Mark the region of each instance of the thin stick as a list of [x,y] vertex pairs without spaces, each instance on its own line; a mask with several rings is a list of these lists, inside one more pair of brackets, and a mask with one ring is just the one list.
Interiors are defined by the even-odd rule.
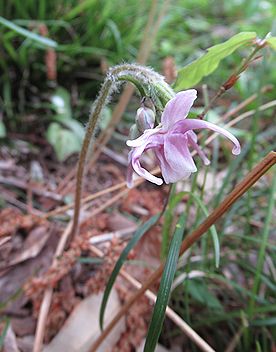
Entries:
[[93,217],[100,213],[107,208],[118,201],[121,198],[129,192],[129,189],[125,189],[123,190],[122,190],[114,196],[99,207],[93,211],[92,212],[89,216],[89,217]]
[[[200,226],[183,240],[179,255],[182,255],[189,248],[227,211],[235,202],[238,199],[260,178],[276,163],[276,152],[270,152],[262,161],[257,164],[234,189],[206,219]],[[89,352],[95,352],[116,324],[124,315],[138,298],[155,282],[159,279],[163,272],[164,264],[161,264],[157,270],[153,272],[142,287],[134,293],[104,330],[101,335],[93,344]]]
[[[105,189],[93,194],[86,197],[81,200],[81,203],[82,205],[95,199],[103,195],[108,194],[126,186],[126,182],[125,181]],[[70,203],[70,204],[59,207],[45,214],[44,214],[43,218],[48,218],[54,216],[58,214],[63,213],[70,209],[74,206],[74,203]]]
[[[42,348],[43,341],[45,330],[46,322],[51,303],[53,292],[53,288],[48,288],[44,293],[42,302],[40,308],[37,325],[36,328],[33,352],[40,352]],[[53,268],[57,263],[58,257],[62,254],[69,235],[71,231],[72,225],[72,221],[70,221],[67,226],[57,246],[52,265]]]

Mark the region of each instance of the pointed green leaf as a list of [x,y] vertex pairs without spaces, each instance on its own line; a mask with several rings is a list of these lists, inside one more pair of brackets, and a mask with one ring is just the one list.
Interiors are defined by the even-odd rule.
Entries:
[[187,289],[191,296],[197,301],[211,309],[224,311],[223,310],[223,308],[220,302],[214,294],[209,291],[208,287],[202,280],[198,279],[191,279],[193,280],[189,280],[189,284],[187,285]]
[[19,34],[24,36],[42,45],[47,48],[48,47],[56,48],[57,47],[57,43],[51,39],[44,37],[25,29],[6,19],[0,16],[0,23],[11,30],[15,31]]
[[266,41],[272,49],[276,50],[276,37],[270,37],[270,38],[266,40]]
[[160,335],[165,315],[166,308],[168,304],[171,288],[174,277],[176,271],[180,247],[181,247],[183,233],[185,220],[185,214],[181,216],[181,217],[177,225],[176,224],[176,229],[172,239],[167,259],[163,273],[158,293],[157,298],[146,339],[144,350],[144,352],[152,352],[154,351]]
[[242,46],[247,45],[256,37],[256,32],[241,32],[231,38],[225,42],[211,47],[207,50],[207,53],[183,68],[179,70],[174,89],[178,91],[189,88],[194,86],[202,80],[202,78],[212,73],[218,66],[221,60],[228,56]]
[[101,305],[100,312],[100,326],[102,330],[103,328],[104,315],[107,304],[108,299],[112,288],[121,268],[126,260],[129,253],[137,243],[150,228],[157,223],[161,215],[162,214],[157,214],[149,219],[149,220],[136,230],[133,236],[124,249],[121,254],[117,262],[116,263],[111,275],[106,286]]

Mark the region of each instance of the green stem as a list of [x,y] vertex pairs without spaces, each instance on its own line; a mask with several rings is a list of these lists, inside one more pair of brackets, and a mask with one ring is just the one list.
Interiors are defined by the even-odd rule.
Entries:
[[140,81],[134,77],[130,75],[121,75],[119,79],[121,81],[127,81],[133,83],[133,84],[138,90],[141,96],[142,97],[147,96],[147,93],[142,84],[140,84]]

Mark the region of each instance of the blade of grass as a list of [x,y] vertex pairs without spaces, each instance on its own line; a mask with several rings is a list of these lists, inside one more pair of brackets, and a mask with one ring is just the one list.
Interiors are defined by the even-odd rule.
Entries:
[[160,335],[164,320],[165,314],[169,299],[172,284],[174,277],[176,271],[180,248],[182,240],[183,234],[184,225],[186,217],[184,213],[177,224],[176,229],[172,239],[166,263],[164,269],[158,293],[157,298],[145,343],[144,352],[152,352],[154,351]]
[[[211,234],[213,242],[215,255],[215,265],[217,269],[219,267],[220,257],[220,247],[219,238],[216,229],[215,225],[212,225],[209,230]],[[202,211],[205,216],[208,217],[209,214],[207,208],[203,203],[201,199],[195,194],[194,193],[190,193],[190,194],[198,205],[199,207]]]
[[56,48],[58,43],[51,39],[47,38],[44,37],[25,29],[6,19],[0,16],[0,24],[16,32],[21,35],[34,41],[38,43],[47,48],[48,47]]
[[275,202],[276,180],[276,174],[274,174],[270,195],[267,210],[265,224],[262,235],[262,240],[258,256],[257,267],[252,290],[253,295],[249,302],[248,311],[249,318],[252,318],[254,314],[254,310],[256,301],[253,297],[258,294],[261,278],[265,257],[265,252],[268,245],[269,231],[270,223],[272,219],[274,206]]
[[94,0],[86,0],[81,2],[70,11],[64,15],[63,19],[69,21],[67,20],[72,20],[72,19],[80,14],[80,13],[93,6],[96,1]]
[[121,268],[126,260],[129,253],[137,243],[150,228],[157,223],[162,213],[160,213],[150,218],[145,224],[138,228],[129,242],[122,252],[118,260],[117,261],[108,281],[105,289],[101,305],[100,311],[100,315],[99,320],[101,329],[103,329],[104,316],[109,296],[115,281],[119,273]]

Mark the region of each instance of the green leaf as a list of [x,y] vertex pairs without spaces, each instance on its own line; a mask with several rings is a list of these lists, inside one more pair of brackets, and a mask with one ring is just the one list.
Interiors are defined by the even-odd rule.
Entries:
[[77,5],[72,8],[72,10],[64,14],[63,18],[68,21],[73,19],[73,18],[77,16],[82,12],[84,12],[92,7],[96,1],[97,0],[84,0]]
[[58,87],[54,93],[51,97],[52,108],[58,113],[52,117],[52,119],[59,122],[73,132],[75,136],[79,141],[79,143],[82,143],[84,136],[84,132],[85,134],[84,128],[81,123],[76,120],[72,119],[72,112],[71,108],[70,95],[68,91],[62,87]]
[[4,138],[6,135],[6,129],[4,124],[1,120],[0,123],[0,138]]
[[276,37],[270,37],[270,38],[266,40],[266,41],[272,49],[276,50]]
[[79,263],[84,264],[101,264],[105,261],[104,260],[103,258],[93,257],[79,257],[78,260]]
[[257,319],[255,320],[250,323],[251,326],[275,326],[276,324],[276,317],[269,317],[271,318]]
[[133,236],[124,249],[116,263],[111,275],[106,286],[101,305],[100,312],[100,326],[103,330],[103,326],[104,316],[105,310],[110,293],[116,279],[122,266],[126,260],[129,253],[137,243],[150,228],[157,223],[161,215],[162,214],[157,214],[149,219],[149,220],[136,230]]
[[79,152],[81,148],[81,143],[78,137],[73,132],[63,128],[60,124],[54,122],[49,125],[46,135],[48,141],[53,147],[56,153],[57,157],[59,161],[63,161],[69,156],[76,152]]
[[169,199],[168,206],[167,206],[163,217],[164,221],[162,229],[162,237],[161,254],[161,258],[163,259],[167,257],[169,242],[170,238],[169,238],[171,230],[172,224],[174,218],[175,208],[180,202],[183,198],[184,195],[188,193],[183,192],[176,194],[174,194],[175,190],[174,186],[173,189]]
[[[82,143],[84,136],[85,132],[84,127],[79,121],[73,119],[69,119],[67,120],[63,120],[62,119],[61,124],[65,126],[73,132],[75,136],[79,141],[81,143]],[[54,117],[55,120],[60,121],[57,115],[56,117]]]
[[256,32],[241,32],[231,38],[225,42],[211,47],[207,50],[207,53],[183,68],[179,70],[177,78],[174,89],[178,91],[189,88],[194,86],[202,80],[202,78],[212,73],[219,65],[220,61],[231,54],[241,46],[249,44],[256,36]]
[[154,351],[160,335],[165,315],[166,308],[168,304],[171,288],[174,276],[176,271],[180,248],[181,246],[184,227],[185,219],[185,214],[181,216],[181,217],[177,225],[176,224],[176,229],[172,239],[167,259],[163,273],[158,293],[156,302],[150,324],[145,343],[144,352],[152,352]]
[[212,309],[219,310],[223,310],[223,308],[220,302],[217,298],[217,297],[212,294],[208,289],[207,285],[203,282],[197,279],[193,279],[195,280],[189,280],[189,282],[187,286],[186,286],[189,293],[192,297],[194,299],[200,303]]
[[25,29],[6,19],[0,16],[0,24],[1,24],[10,29],[25,37],[30,39],[42,45],[47,48],[48,47],[56,48],[57,47],[57,43],[51,39],[46,38],[30,31]]

